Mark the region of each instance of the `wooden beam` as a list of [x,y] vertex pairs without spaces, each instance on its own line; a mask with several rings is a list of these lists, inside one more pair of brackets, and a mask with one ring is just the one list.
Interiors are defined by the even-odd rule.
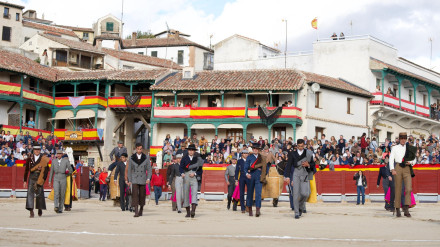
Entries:
[[151,130],[150,126],[147,122],[142,115],[138,114],[140,115],[137,115],[139,118],[143,123],[148,130],[150,133],[151,131]]
[[127,118],[126,114],[117,125],[114,129],[113,132],[116,133],[116,132],[126,120]]
[[17,103],[18,102],[13,102],[13,103],[7,111],[7,113],[11,113],[10,112],[14,107]]
[[141,125],[134,135],[133,139],[134,138],[138,138],[137,137],[141,131],[145,128],[145,125],[143,125],[145,124]]

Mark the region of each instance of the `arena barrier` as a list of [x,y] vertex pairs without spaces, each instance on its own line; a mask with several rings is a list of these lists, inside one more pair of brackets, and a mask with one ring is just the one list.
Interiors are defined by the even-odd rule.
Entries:
[[[335,171],[329,171],[328,168],[321,170],[317,167],[317,172],[315,175],[316,186],[319,199],[330,202],[354,201],[356,194],[356,188],[353,176],[357,171],[362,170],[367,178],[368,186],[365,191],[367,198],[373,201],[383,201],[383,193],[382,184],[378,189],[376,185],[379,168],[384,165],[370,165],[366,166],[335,166]],[[440,164],[430,165],[417,164],[414,167],[415,176],[412,181],[413,185],[413,191],[418,201],[425,202],[436,202],[440,201]],[[201,198],[207,198],[211,195],[217,195],[217,199],[224,198],[227,191],[227,186],[224,175],[227,164],[205,164],[203,168],[203,174],[201,188]],[[0,167],[0,197],[6,197],[15,196],[19,197],[26,196],[26,189],[23,188],[23,179],[24,169],[22,162],[13,167]],[[88,198],[89,180],[89,167],[82,167],[78,173],[76,180],[79,191],[78,192],[81,198]],[[169,199],[170,190],[166,187],[163,191],[164,195],[161,199]],[[160,173],[164,178],[166,184],[166,175],[167,169],[161,169]],[[283,187],[283,195],[286,196],[286,186]],[[46,180],[45,190],[51,191],[47,184]]]

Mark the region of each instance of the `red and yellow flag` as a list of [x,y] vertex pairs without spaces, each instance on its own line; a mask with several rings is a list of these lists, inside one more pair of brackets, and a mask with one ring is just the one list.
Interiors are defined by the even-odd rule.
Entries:
[[317,29],[319,28],[317,26],[318,22],[317,24],[318,21],[316,17],[311,21],[311,24],[312,28]]

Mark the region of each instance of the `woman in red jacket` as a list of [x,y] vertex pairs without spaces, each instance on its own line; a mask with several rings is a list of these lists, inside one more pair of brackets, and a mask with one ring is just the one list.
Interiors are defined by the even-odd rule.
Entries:
[[361,154],[364,155],[365,155],[365,151],[368,146],[368,144],[366,140],[366,133],[363,133],[361,139]]
[[107,170],[108,169],[104,167],[103,169],[103,173],[102,171],[99,176],[100,190],[100,196],[99,200],[105,201],[106,199],[106,197],[108,186],[106,182],[106,179],[108,175]]

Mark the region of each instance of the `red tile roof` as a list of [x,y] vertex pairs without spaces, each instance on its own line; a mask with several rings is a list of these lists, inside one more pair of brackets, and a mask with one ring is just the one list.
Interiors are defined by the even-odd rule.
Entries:
[[182,68],[174,62],[170,60],[154,57],[123,51],[119,51],[112,49],[103,48],[102,51],[109,55],[125,61],[129,61],[137,63],[140,63],[148,65],[161,67],[165,68],[180,69]]
[[23,21],[23,26],[40,30],[51,32],[59,34],[66,35],[74,37],[78,37],[77,36],[71,29],[62,28],[50,25],[47,25],[30,21],[24,20]]
[[165,90],[169,91],[174,90],[205,91],[209,91],[230,90],[234,91],[255,90],[267,91],[270,90],[298,90],[303,87],[305,83],[317,82],[325,87],[343,91],[349,93],[368,97],[372,96],[369,92],[342,80],[330,77],[307,72],[300,71],[292,69],[275,69],[273,70],[254,70],[232,71],[207,71],[197,72],[193,79],[182,79],[182,72],[176,73],[167,77],[152,87],[155,90]]
[[72,30],[74,31],[89,32],[93,32],[93,29],[91,28],[77,27],[69,26],[61,25],[57,25],[55,26],[59,27]]
[[59,37],[51,35],[45,34],[39,34],[39,35],[63,45],[70,47],[68,48],[84,51],[100,54],[104,54],[105,53],[101,51],[96,47],[90,44],[85,42],[66,39]]
[[25,7],[23,6],[10,3],[6,2],[0,1],[0,5],[2,5],[16,8],[20,9],[24,9]]
[[402,75],[408,76],[438,87],[439,85],[440,87],[440,83],[434,81],[419,75],[413,73],[393,65],[384,62],[375,58],[370,57],[370,69],[382,70],[383,69],[390,70],[398,73]]
[[123,40],[123,47],[126,48],[134,48],[155,47],[164,47],[185,46],[195,46],[205,50],[210,51],[210,49],[194,42],[187,39],[179,36],[178,38],[174,37],[166,38],[152,38],[140,39],[136,39],[134,45],[132,40],[131,39],[127,39]]

